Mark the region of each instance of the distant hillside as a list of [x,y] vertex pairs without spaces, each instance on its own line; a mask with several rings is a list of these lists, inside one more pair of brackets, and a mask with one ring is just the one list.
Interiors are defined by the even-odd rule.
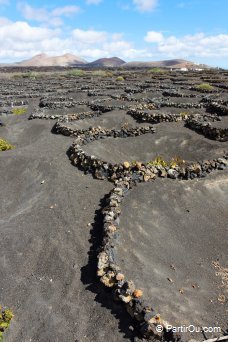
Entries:
[[75,67],[80,67],[103,68],[107,67],[140,68],[152,68],[156,67],[161,68],[174,68],[178,69],[185,68],[191,68],[195,69],[198,68],[205,69],[209,67],[209,66],[202,64],[197,64],[193,62],[182,59],[174,59],[158,61],[151,61],[145,62],[141,61],[131,62],[127,62],[117,57],[105,58],[101,58],[96,60],[92,62],[88,62],[84,59],[78,56],[69,53],[59,56],[49,56],[45,53],[41,53],[29,59],[20,62],[14,63],[8,63],[0,64],[0,67]]
[[126,63],[122,66],[125,68],[151,68],[155,67],[166,68],[181,68],[196,68],[196,67],[200,68],[204,68],[207,66],[203,65],[199,65],[193,62],[181,59],[170,59],[172,60],[167,60],[148,62],[132,62]]
[[118,67],[124,64],[126,64],[126,62],[121,59],[117,57],[113,57],[111,58],[103,58],[96,60],[93,62],[87,64],[87,66],[96,67]]
[[49,56],[46,54],[42,53],[35,56],[30,59],[22,61],[23,62],[14,63],[14,65],[19,66],[29,67],[32,66],[36,67],[47,66],[72,66],[80,64],[80,65],[88,63],[83,59],[79,57],[72,54],[65,54],[61,56]]

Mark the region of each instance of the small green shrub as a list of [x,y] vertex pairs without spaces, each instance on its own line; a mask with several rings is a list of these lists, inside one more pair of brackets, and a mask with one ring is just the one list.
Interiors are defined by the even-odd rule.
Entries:
[[12,311],[8,309],[2,309],[0,306],[0,341],[3,341],[3,334],[5,330],[9,328],[11,321],[13,317],[14,316]]
[[151,69],[147,72],[154,74],[160,73],[164,73],[165,72],[164,69],[163,69],[156,67]]
[[200,90],[210,91],[214,89],[215,88],[208,83],[203,83],[201,84],[196,87],[196,88]]
[[15,147],[9,143],[5,140],[0,138],[0,151],[4,151],[13,149]]
[[105,77],[112,77],[113,75],[110,71],[100,70],[96,70],[92,72],[92,76]]
[[37,72],[31,71],[27,72],[21,74],[23,79],[24,78],[34,79],[34,80],[38,78],[38,76],[39,76]]
[[20,72],[13,74],[13,78],[17,79],[24,78],[34,79],[34,80],[38,78],[40,75],[41,77],[41,74],[37,74],[39,73],[32,71],[28,71],[30,72]]
[[16,107],[12,109],[12,113],[15,115],[22,115],[26,113],[27,112],[27,108],[22,108]]
[[118,76],[116,79],[116,81],[121,82],[125,81],[123,80],[125,79],[121,76]]
[[160,166],[165,168],[166,167],[174,168],[177,167],[184,167],[186,165],[185,162],[181,157],[177,156],[173,157],[170,161],[165,161],[162,156],[158,156],[153,160],[148,162],[147,165],[150,166]]
[[69,73],[68,71],[66,75],[70,77],[82,77],[86,74],[85,73],[83,70],[79,69],[72,69],[74,70],[70,70]]

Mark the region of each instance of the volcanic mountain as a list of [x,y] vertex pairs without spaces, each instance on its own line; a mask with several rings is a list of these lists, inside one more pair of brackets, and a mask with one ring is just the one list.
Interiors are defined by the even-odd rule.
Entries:
[[133,62],[125,63],[123,66],[123,67],[128,68],[147,68],[145,67],[151,68],[155,67],[168,68],[175,68],[179,69],[184,68],[196,68],[197,66],[201,68],[206,67],[205,65],[199,65],[193,62],[181,59],[170,59],[172,60],[153,61],[143,62],[137,61],[139,62]]
[[46,54],[42,53],[35,56],[30,59],[15,63],[15,65],[20,66],[28,67],[33,66],[31,67],[51,66],[70,66],[86,64],[87,62],[83,59],[82,58],[69,53],[59,56],[49,56]]
[[95,67],[118,67],[123,65],[127,63],[121,59],[117,57],[112,57],[110,58],[102,58],[94,61],[90,63],[88,63],[88,66]]

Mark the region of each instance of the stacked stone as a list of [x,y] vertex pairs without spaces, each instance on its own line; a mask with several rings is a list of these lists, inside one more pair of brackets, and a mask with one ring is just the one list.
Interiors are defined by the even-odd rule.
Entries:
[[28,101],[26,100],[18,100],[10,101],[6,100],[8,101],[0,101],[0,107],[13,107],[17,106],[15,107],[19,106],[28,105]]
[[188,89],[192,90],[202,93],[214,93],[218,91],[214,89],[209,89],[209,90],[207,89],[203,89],[196,86],[192,86]]
[[111,96],[107,94],[108,95],[103,94],[103,96],[106,95],[104,96],[108,96],[108,98],[96,98],[95,102],[89,103],[91,102],[87,102],[87,105],[90,105],[96,103],[96,104],[108,101],[110,101],[110,98]]
[[71,108],[76,106],[77,105],[83,105],[88,103],[84,101],[76,101],[72,99],[74,98],[58,97],[50,97],[48,98],[41,98],[40,100],[39,107],[42,108],[56,109],[57,108]]
[[138,88],[126,87],[124,90],[125,93],[130,94],[142,93],[143,91],[143,89]]
[[165,89],[162,94],[163,96],[170,97],[183,97],[190,98],[194,98],[197,96],[194,94],[186,94],[178,92],[176,89]]
[[[81,130],[73,132],[73,136],[78,136],[73,145],[69,148],[70,159],[74,165],[85,171],[85,173],[91,173],[95,178],[100,179],[104,179],[106,178],[112,181],[114,181],[123,175],[131,173],[135,169],[135,165],[131,165],[131,164],[127,162],[116,164],[109,163],[101,160],[93,156],[86,155],[86,153],[82,150],[81,146],[93,141],[106,137],[123,138],[131,137],[149,133],[154,133],[155,129],[152,127],[138,127],[134,128],[117,130],[115,129],[102,129],[99,127],[97,128],[90,128],[89,130],[81,131]],[[59,130],[59,125],[57,122],[57,130]],[[65,130],[66,126],[62,129]]]
[[68,122],[75,121],[79,120],[93,117],[97,117],[101,115],[103,113],[99,112],[85,112],[73,114],[63,115],[53,115],[47,114],[43,112],[36,112],[30,115],[29,120],[36,119],[42,119],[49,120],[49,119],[53,120],[57,120],[60,122]]
[[207,109],[208,111],[212,113],[217,113],[215,114],[219,115],[223,116],[228,115],[228,106],[226,105],[220,104],[217,102],[212,102],[208,104]]
[[131,115],[132,117],[138,121],[144,121],[152,123],[169,122],[176,122],[186,120],[188,116],[187,114],[183,115],[181,114],[177,114],[157,113],[151,113],[134,109],[131,109],[127,111],[127,114]]
[[[111,192],[107,201],[107,205],[103,210],[103,241],[98,258],[97,274],[103,284],[107,287],[112,288],[112,291],[114,299],[120,301],[125,305],[128,312],[137,324],[143,337],[148,338],[155,336],[162,338],[168,331],[168,324],[160,315],[155,312],[151,306],[146,304],[141,298],[143,295],[143,291],[135,286],[132,280],[127,280],[116,261],[116,242],[119,237],[119,230],[118,221],[121,211],[120,207],[124,197],[133,186],[135,184],[130,177],[124,177],[121,179],[116,181],[114,189]],[[162,326],[164,332],[158,332],[156,328],[158,325]],[[180,339],[178,338],[180,337],[172,335],[171,337],[172,341]]]
[[87,144],[87,143],[101,138],[108,137],[112,137],[116,138],[118,137],[123,138],[137,136],[147,133],[154,133],[155,131],[156,130],[152,127],[143,127],[127,128],[123,128],[120,130],[114,129],[116,128],[111,129],[101,128],[100,126],[96,127],[89,127],[89,129],[74,129],[69,127],[59,121],[54,125],[53,130],[53,132],[60,134],[66,135],[67,136],[71,136],[80,137],[81,144]]
[[186,120],[186,125],[187,127],[196,131],[202,134],[206,137],[210,139],[211,139],[224,142],[224,141],[228,141],[228,128],[221,128],[213,127],[211,123],[209,122],[203,122],[199,120],[196,118],[190,118]]
[[228,89],[228,85],[226,84],[217,84],[216,86],[222,89]]
[[166,101],[168,102],[162,101],[159,103],[160,107],[167,107],[182,108],[186,109],[193,108],[201,108],[204,106],[200,103],[178,103],[172,102]]
[[129,110],[154,110],[158,109],[157,105],[153,103],[140,103],[134,106],[131,105],[129,108]]
[[147,92],[145,91],[150,90],[151,86],[146,82],[141,84],[135,84],[138,86],[144,91],[142,92]]
[[100,92],[92,91],[88,91],[87,94],[89,97],[97,96],[101,95],[100,96],[102,95],[98,93]]
[[99,111],[103,113],[105,113],[113,110],[114,108],[114,106],[107,106],[95,104],[91,103],[93,104],[89,104],[89,107],[94,111]]
[[159,109],[163,107],[184,108],[184,109],[195,108],[201,108],[205,107],[205,104],[203,103],[179,102],[171,102],[167,97],[167,99],[163,97],[158,97],[160,98],[142,98],[140,102],[145,102],[155,104],[153,105],[157,108],[155,109]]
[[113,182],[122,177],[130,177],[137,182],[146,182],[151,180],[158,176],[159,177],[168,177],[174,179],[193,179],[199,177],[204,177],[213,170],[226,168],[228,164],[227,158],[219,158],[214,160],[197,163],[188,164],[184,162],[180,165],[177,163],[172,163],[168,166],[165,167],[159,164],[153,163],[147,163],[135,162],[131,163],[127,162],[117,164],[113,164],[102,160],[94,156],[90,156],[85,153],[81,147],[81,146],[98,139],[103,138],[106,136],[123,137],[134,136],[147,133],[154,133],[154,130],[151,126],[146,128],[138,128],[127,130],[122,130],[118,131],[114,130],[107,130],[107,135],[105,135],[105,130],[94,128],[79,135],[69,150],[70,158],[72,164],[83,170],[86,173],[90,173],[97,179],[107,179]]
[[205,177],[206,175],[214,170],[222,170],[228,167],[228,159],[226,155],[225,157],[212,160],[203,161],[198,163],[194,163],[188,164],[183,161],[182,165],[173,164],[165,167],[161,165],[153,165],[153,163],[149,163],[145,164],[139,162],[134,166],[130,169],[128,174],[134,181],[143,182],[147,182],[156,178],[157,177],[177,179],[189,180],[190,179]]
[[131,102],[139,102],[139,100],[134,98],[135,97],[131,97],[128,93],[128,95],[124,94],[112,94],[110,95],[109,95],[112,99],[124,101]]
[[12,111],[13,110],[4,108],[0,110],[0,115],[8,115],[12,114]]

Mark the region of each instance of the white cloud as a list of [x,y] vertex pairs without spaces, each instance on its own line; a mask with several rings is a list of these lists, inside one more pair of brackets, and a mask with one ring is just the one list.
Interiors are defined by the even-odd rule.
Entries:
[[[33,26],[26,22],[12,22],[4,18],[4,22],[0,27],[0,44],[1,48],[0,53],[0,62],[14,61],[29,58],[39,53],[46,53],[50,55],[61,55],[69,52],[80,56],[86,59],[91,60],[103,57],[108,57],[117,56],[121,58],[130,58],[137,57],[141,54],[145,55],[146,52],[141,50],[135,49],[132,43],[124,40],[122,34],[114,33],[110,33],[103,31],[87,30],[75,29],[67,34],[66,36],[63,36],[64,32],[59,29],[48,28],[37,26]],[[19,31],[21,35],[17,35]]]
[[74,31],[73,29],[73,36],[78,42],[86,44],[95,44],[100,43],[106,41],[107,37],[107,33],[102,31],[86,30],[75,29]]
[[153,43],[157,43],[162,42],[164,38],[162,33],[154,31],[149,31],[144,38],[145,41],[148,42]]
[[[37,27],[31,27],[28,23],[24,22],[17,22],[13,23],[11,22],[7,24],[0,27],[0,42],[1,48],[8,43],[25,42],[23,43],[30,42],[34,42],[34,43],[38,41],[40,42],[46,38],[48,37],[51,38],[59,35],[59,30],[52,30],[47,28]],[[4,38],[7,37],[7,39]]]
[[161,53],[167,57],[181,57],[185,58],[190,57],[228,57],[228,34],[220,34],[212,36],[207,36],[203,33],[199,33],[194,35],[187,35],[179,38],[175,36],[171,36],[165,37],[159,32],[153,31],[149,31],[144,38],[145,42],[157,43],[154,48],[157,53]]
[[35,8],[25,3],[19,3],[18,6],[18,8],[25,19],[38,21],[42,22],[43,21],[47,21],[49,17],[49,15],[47,10],[43,8]]
[[111,39],[114,41],[118,41],[122,39],[123,38],[123,34],[121,33],[115,33],[111,35]]
[[133,0],[133,2],[136,7],[136,9],[140,11],[141,12],[150,12],[154,10],[157,6],[158,4],[158,0]]
[[127,41],[121,33],[110,32],[91,30],[83,30],[79,28],[66,32],[59,28],[47,28],[37,25],[32,25],[24,21],[13,22],[4,17],[0,18],[0,62],[14,61],[29,58],[34,55],[42,52],[52,55],[61,55],[69,52],[91,60],[103,57],[117,56],[126,60],[143,60],[151,58],[155,60],[173,58],[186,58],[205,62],[211,58],[214,65],[220,59],[228,59],[228,34],[222,34],[210,36],[200,33],[193,35],[187,35],[180,37],[166,35],[156,31],[150,31],[145,35],[144,40],[149,43],[145,47],[136,48],[132,42]]
[[63,24],[63,22],[61,18],[61,16],[69,16],[73,14],[77,13],[80,11],[80,7],[76,6],[68,6],[58,7],[50,11],[49,12],[46,8],[40,7],[42,8],[37,8],[33,7],[26,3],[18,3],[18,8],[25,19],[39,22],[54,26],[59,26]]
[[72,14],[77,13],[80,11],[80,7],[76,6],[65,6],[63,7],[55,8],[51,13],[52,16],[68,16]]
[[86,3],[89,4],[95,4],[96,5],[102,2],[102,0],[86,0]]
[[45,53],[45,44],[49,51],[56,49],[57,46],[60,51],[64,46],[64,42],[59,37],[60,31],[55,29],[51,29],[39,27],[31,27],[28,23],[24,22],[8,22],[7,24],[1,25],[0,30],[0,44],[1,48],[0,53],[0,58],[5,61],[14,61],[19,58],[26,58],[29,56],[34,55],[43,51],[43,49]]

